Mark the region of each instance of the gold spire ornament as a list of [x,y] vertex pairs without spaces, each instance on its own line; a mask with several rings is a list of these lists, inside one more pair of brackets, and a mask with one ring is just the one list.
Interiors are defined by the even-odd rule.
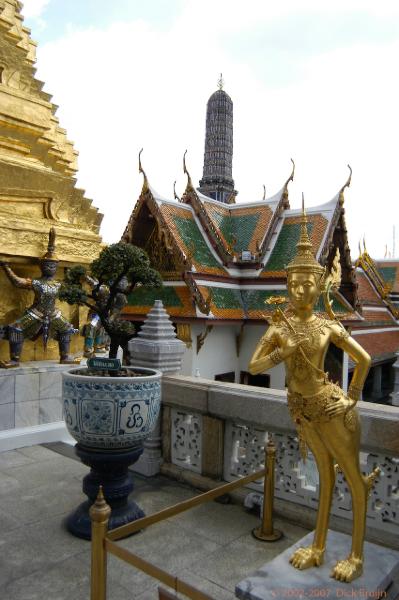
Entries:
[[174,199],[175,199],[179,202],[181,202],[181,198],[178,195],[176,191],[176,181],[175,179],[173,186],[174,195]]
[[[341,276],[340,259],[338,250],[329,273],[316,260],[308,233],[304,201],[302,196],[302,217],[296,255],[287,266],[287,287],[290,310],[286,315],[280,307],[288,300],[283,297],[270,297],[266,303],[276,306],[270,325],[259,342],[249,364],[249,370],[253,375],[266,371],[284,361],[286,372],[288,408],[297,430],[300,454],[305,460],[309,448],[314,456],[319,470],[320,490],[317,520],[313,543],[308,547],[299,547],[289,559],[294,568],[305,569],[323,564],[331,503],[334,489],[337,463],[344,475],[351,492],[353,511],[352,547],[347,558],[338,561],[330,575],[339,581],[350,582],[363,573],[363,549],[368,495],[373,482],[379,471],[377,467],[368,477],[362,474],[359,463],[360,439],[360,422],[355,406],[360,396],[371,362],[369,355],[348,333],[333,314],[329,293],[339,288]],[[330,381],[324,369],[324,360],[330,343],[345,351],[356,365],[347,395],[338,385]],[[323,292],[329,319],[316,315],[313,308]]]
[[346,182],[345,183],[342,187],[339,193],[339,202],[341,206],[343,205],[344,201],[344,192],[345,188],[350,187],[352,175],[352,169],[349,164],[347,166],[349,170],[349,175]]
[[149,185],[148,181],[147,176],[142,166],[141,157],[142,151],[143,153],[143,148],[140,149],[138,160],[139,158],[139,171],[143,176],[143,184],[141,193],[146,193],[149,189]]
[[187,169],[186,164],[186,159],[187,149],[186,149],[183,156],[183,171],[187,176],[187,184],[185,192],[186,191],[187,192],[194,189],[194,187],[192,183],[191,177]]
[[325,278],[324,285],[322,290],[324,303],[326,310],[328,314],[331,319],[336,320],[337,318],[332,309],[333,302],[330,298],[330,293],[338,291],[341,283],[341,278],[342,272],[340,260],[340,253],[339,248],[337,248],[330,272]]

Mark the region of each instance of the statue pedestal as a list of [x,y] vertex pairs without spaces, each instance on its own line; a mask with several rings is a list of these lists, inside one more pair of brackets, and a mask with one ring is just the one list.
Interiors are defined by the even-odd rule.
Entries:
[[78,444],[74,447],[76,453],[83,463],[91,468],[90,473],[83,478],[83,491],[89,499],[84,502],[66,518],[66,527],[73,535],[87,540],[91,540],[91,520],[89,511],[98,494],[99,486],[102,485],[105,498],[112,510],[108,525],[110,530],[132,522],[145,516],[142,510],[129,496],[134,488],[133,478],[128,468],[137,461],[143,450],[142,446],[126,450],[116,450],[102,451],[86,448]]
[[15,428],[24,428],[62,421],[61,378],[62,372],[70,370],[74,365],[63,365],[55,361],[33,361],[22,363],[19,367],[10,369],[0,369],[0,430],[11,430]]
[[[236,597],[247,600],[276,600],[306,598],[327,598],[331,599],[342,598],[362,599],[371,598],[383,598],[389,600],[395,600],[399,593],[399,552],[370,543],[365,542],[364,551],[365,556],[364,569],[362,576],[350,583],[343,583],[331,578],[330,574],[337,561],[346,557],[349,553],[351,545],[351,536],[329,530],[328,535],[325,562],[321,567],[304,570],[295,569],[289,562],[289,558],[298,547],[311,545],[313,538],[313,531],[265,565],[251,576],[238,583],[235,590]],[[259,552],[263,549],[260,543]]]

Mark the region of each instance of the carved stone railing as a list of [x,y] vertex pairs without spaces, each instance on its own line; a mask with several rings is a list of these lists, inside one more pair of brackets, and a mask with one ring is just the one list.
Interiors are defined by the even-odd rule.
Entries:
[[[318,473],[313,457],[310,453],[305,464],[300,457],[295,429],[286,405],[286,393],[282,391],[181,376],[165,376],[163,382],[163,423],[162,434],[164,471],[199,484],[201,477],[210,487],[212,479],[230,481],[263,468],[264,446],[269,434],[273,434],[277,448],[275,482],[275,495],[281,512],[309,525],[313,513],[317,507],[318,491]],[[377,464],[382,469],[371,493],[367,517],[369,538],[399,547],[399,408],[363,402],[359,402],[362,426],[360,463],[362,470],[368,474]],[[351,497],[344,476],[338,471],[332,509],[333,521],[337,526],[348,530],[352,516]],[[245,505],[262,504],[262,482],[255,482],[246,492]]]

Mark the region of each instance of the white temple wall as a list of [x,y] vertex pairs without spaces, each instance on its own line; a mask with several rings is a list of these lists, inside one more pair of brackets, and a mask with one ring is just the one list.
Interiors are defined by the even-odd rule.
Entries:
[[193,324],[191,330],[192,344],[192,348],[187,348],[183,357],[181,375],[197,376],[197,375],[214,381],[215,375],[234,371],[236,382],[239,375],[239,369],[238,358],[236,354],[236,336],[239,327],[230,325],[215,325],[206,337],[203,345],[198,354],[196,353],[197,341],[197,336],[204,333],[205,329],[205,325],[199,324]]
[[193,369],[193,362],[195,354],[196,340],[196,335],[194,331],[194,327],[193,325],[191,330],[192,344],[190,349],[186,344],[185,352],[182,357],[181,369],[180,374],[190,376],[195,376],[195,373]]
[[[200,376],[213,380],[216,375],[233,371],[235,372],[235,381],[237,381],[238,373],[238,358],[236,352],[236,337],[237,327],[229,325],[218,325],[213,328],[206,338],[203,346],[198,354],[195,353],[195,361],[194,376],[198,368]],[[196,332],[193,337],[196,341],[196,336],[204,331],[204,326],[196,326]]]
[[[244,328],[239,357],[236,352],[236,337],[239,333],[241,326],[228,324],[224,325],[215,325],[206,338],[203,345],[197,355],[196,348],[198,335],[204,332],[206,325],[193,324],[191,329],[192,347],[187,348],[183,356],[181,374],[191,376],[198,375],[203,378],[214,380],[215,375],[235,371],[235,382],[239,384],[241,371],[248,371],[248,365],[257,344],[265,329],[264,325],[249,325]],[[270,378],[270,387],[274,389],[285,389],[285,370],[283,365],[279,365],[268,371]]]

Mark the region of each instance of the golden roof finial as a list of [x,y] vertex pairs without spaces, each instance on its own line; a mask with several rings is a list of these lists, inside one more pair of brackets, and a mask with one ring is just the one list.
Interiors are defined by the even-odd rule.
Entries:
[[143,168],[142,167],[141,158],[141,154],[143,150],[143,148],[142,148],[139,153],[139,173],[142,173],[143,175],[143,184],[141,193],[144,193],[149,190],[149,186],[147,177],[145,172]]
[[235,204],[236,202],[236,192],[234,191],[232,192],[231,192],[227,199],[226,203],[229,204]]
[[224,82],[223,77],[221,72],[220,75],[220,76],[218,80],[218,88],[219,90],[223,90],[224,84]]
[[177,195],[176,190],[176,180],[175,180],[173,185],[174,195],[174,199],[178,200],[180,202],[181,200],[179,196]]
[[361,257],[362,256],[361,243],[360,239],[358,243],[359,257]]
[[343,204],[344,200],[344,192],[345,188],[349,187],[351,183],[352,173],[352,169],[349,164],[347,166],[350,172],[346,182],[345,183],[340,190],[339,195],[339,201],[341,205]]
[[364,253],[367,253],[366,242],[365,235],[364,233],[363,239],[363,243]]
[[314,257],[313,248],[308,232],[307,227],[308,219],[307,221],[303,192],[302,194],[302,211],[301,228],[299,240],[296,246],[297,248],[297,254],[290,262],[286,268],[287,273],[302,271],[307,271],[319,274],[324,273],[324,269]]
[[264,183],[263,186],[263,196],[262,200],[265,201],[266,199],[266,187]]
[[186,173],[187,177],[187,181],[186,192],[191,189],[192,191],[194,188],[192,182],[191,177],[187,169],[186,164],[186,160],[187,148],[184,153],[183,160],[183,170],[185,175]]
[[283,207],[284,209],[288,209],[290,208],[288,196],[288,184],[294,179],[295,167],[295,163],[293,159],[291,157],[292,166],[292,170],[290,175],[286,181],[283,188]]
[[285,187],[287,187],[289,182],[293,181],[294,180],[295,168],[295,163],[293,159],[291,157],[292,166],[292,170],[290,175],[285,184]]

